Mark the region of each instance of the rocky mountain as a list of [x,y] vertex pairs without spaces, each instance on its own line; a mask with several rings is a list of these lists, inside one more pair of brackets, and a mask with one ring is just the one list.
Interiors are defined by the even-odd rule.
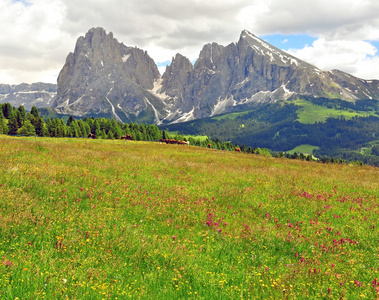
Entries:
[[78,39],[74,52],[69,54],[58,78],[58,91],[53,106],[58,112],[80,116],[110,116],[122,121],[153,122],[157,124],[181,122],[234,111],[242,111],[264,103],[270,103],[304,95],[319,97],[338,98],[349,101],[356,101],[362,99],[379,99],[379,80],[370,81],[363,80],[337,70],[326,72],[291,55],[267,43],[245,30],[241,34],[238,42],[224,46],[214,43],[205,45],[201,51],[198,59],[194,65],[184,56],[177,54],[162,76],[158,72],[157,66],[146,52],[137,48],[128,47],[116,40],[111,32],[107,34],[103,28],[93,28],[85,36]]
[[0,84],[0,103],[4,103],[8,102],[15,107],[24,106],[26,110],[30,110],[34,105],[38,108],[44,107],[48,107],[52,106],[56,96],[57,92],[57,84],[38,83],[28,84],[22,83],[24,84],[16,85]]
[[74,53],[69,53],[65,64],[59,75],[57,97],[52,106],[60,113],[82,116],[91,114],[111,116],[120,121],[130,120],[140,117],[140,113],[154,116],[157,123],[161,117],[156,107],[161,110],[165,107],[165,103],[147,91],[154,89],[154,83],[160,79],[160,75],[156,65],[146,52],[137,48],[128,47],[116,40],[111,33],[107,34],[103,28],[92,28],[85,36],[78,39]]

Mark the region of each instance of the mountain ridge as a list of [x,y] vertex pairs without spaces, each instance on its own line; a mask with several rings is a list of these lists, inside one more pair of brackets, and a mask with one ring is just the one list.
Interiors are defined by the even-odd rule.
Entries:
[[69,53],[57,80],[57,93],[53,100],[52,106],[59,114],[69,114],[80,117],[93,116],[108,116],[124,122],[133,121],[159,124],[184,122],[231,112],[247,110],[263,104],[286,100],[302,96],[337,98],[352,102],[364,99],[379,99],[379,80],[364,80],[338,70],[324,71],[273,46],[246,30],[242,31],[238,41],[224,46],[213,42],[203,46],[195,63],[191,63],[188,58],[178,53],[172,59],[171,63],[161,75],[156,64],[146,51],[135,47],[126,46],[115,38],[112,32],[107,33],[102,27],[89,29],[85,35],[78,38],[73,52]]
[[30,110],[33,105],[39,108],[51,106],[56,97],[57,93],[57,85],[48,83],[37,82],[30,84],[23,83],[16,85],[0,84],[0,103],[9,103],[15,107],[22,105],[25,109]]

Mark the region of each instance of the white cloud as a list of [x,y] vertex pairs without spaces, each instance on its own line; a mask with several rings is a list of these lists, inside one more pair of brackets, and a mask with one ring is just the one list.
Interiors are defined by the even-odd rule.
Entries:
[[[379,71],[375,72],[377,57],[366,57],[371,52],[367,44],[364,52],[350,49],[348,42],[354,47],[365,40],[379,40],[379,2],[375,0],[321,0],[315,1],[293,0],[210,0],[206,1],[194,0],[181,1],[173,0],[156,1],[152,0],[80,0],[27,0],[28,5],[10,0],[0,0],[0,27],[3,31],[0,35],[0,83],[14,83],[44,81],[55,82],[54,78],[62,67],[69,52],[73,51],[77,37],[85,34],[90,28],[100,26],[113,33],[115,38],[129,46],[136,46],[148,51],[149,55],[157,62],[167,61],[178,52],[188,57],[192,61],[196,59],[203,45],[210,42],[216,42],[225,45],[238,40],[240,32],[245,29],[259,35],[276,33],[289,34],[303,33],[318,37],[320,42],[302,50],[295,50],[305,58],[311,58],[312,53],[319,55],[316,59],[308,60],[320,67],[328,69],[343,67],[344,71],[352,70],[353,75],[368,74],[379,79]],[[323,50],[331,52],[337,60],[328,58],[327,52],[321,53]],[[359,66],[353,67],[358,62]]]
[[378,78],[379,62],[379,57],[374,57],[378,50],[368,42],[362,41],[350,41],[340,40],[326,41],[323,37],[313,42],[312,46],[307,46],[302,49],[289,49],[288,52],[293,55],[310,63],[324,70],[338,69],[355,75],[361,78],[369,79]]

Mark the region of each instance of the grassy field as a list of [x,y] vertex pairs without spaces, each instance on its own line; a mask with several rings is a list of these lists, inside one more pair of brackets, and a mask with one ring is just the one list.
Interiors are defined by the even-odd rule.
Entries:
[[379,295],[379,248],[378,221],[379,169],[367,166],[329,165],[187,146],[153,143],[79,139],[15,138],[0,135],[0,299],[327,299],[377,299]]
[[313,149],[314,150],[320,149],[318,148],[320,147],[311,145],[306,144],[298,146],[293,149],[289,151],[286,151],[287,153],[294,154],[295,152],[300,153],[307,154],[311,154],[313,153]]
[[338,110],[317,105],[315,105],[308,101],[301,99],[296,99],[298,100],[288,101],[300,107],[297,111],[298,117],[298,122],[305,124],[313,124],[317,122],[324,122],[328,118],[337,118],[342,116],[346,119],[350,119],[356,116],[361,117],[365,117],[370,115],[374,115],[374,112],[363,112],[343,110]]
[[[187,139],[192,138],[200,141],[204,141],[208,139],[208,136],[200,135],[192,135],[180,134],[182,136]],[[167,134],[171,137],[176,137],[174,136],[179,135],[179,133],[178,131],[167,131]]]

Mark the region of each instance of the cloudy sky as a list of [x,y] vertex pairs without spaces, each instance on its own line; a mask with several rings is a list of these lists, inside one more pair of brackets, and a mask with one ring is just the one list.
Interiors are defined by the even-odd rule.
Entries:
[[29,83],[41,81],[55,83],[59,72],[62,67],[69,52],[73,51],[77,38],[84,35],[92,27],[102,27],[108,32],[113,32],[114,37],[128,46],[136,46],[147,51],[162,70],[176,53],[180,53],[195,61],[203,45],[210,42],[216,42],[223,45],[238,41],[241,30],[246,29],[279,48],[284,50],[325,70],[339,69],[365,79],[379,79],[379,1],[375,0],[182,0],[17,0],[0,0],[0,83],[17,84],[24,82]]

